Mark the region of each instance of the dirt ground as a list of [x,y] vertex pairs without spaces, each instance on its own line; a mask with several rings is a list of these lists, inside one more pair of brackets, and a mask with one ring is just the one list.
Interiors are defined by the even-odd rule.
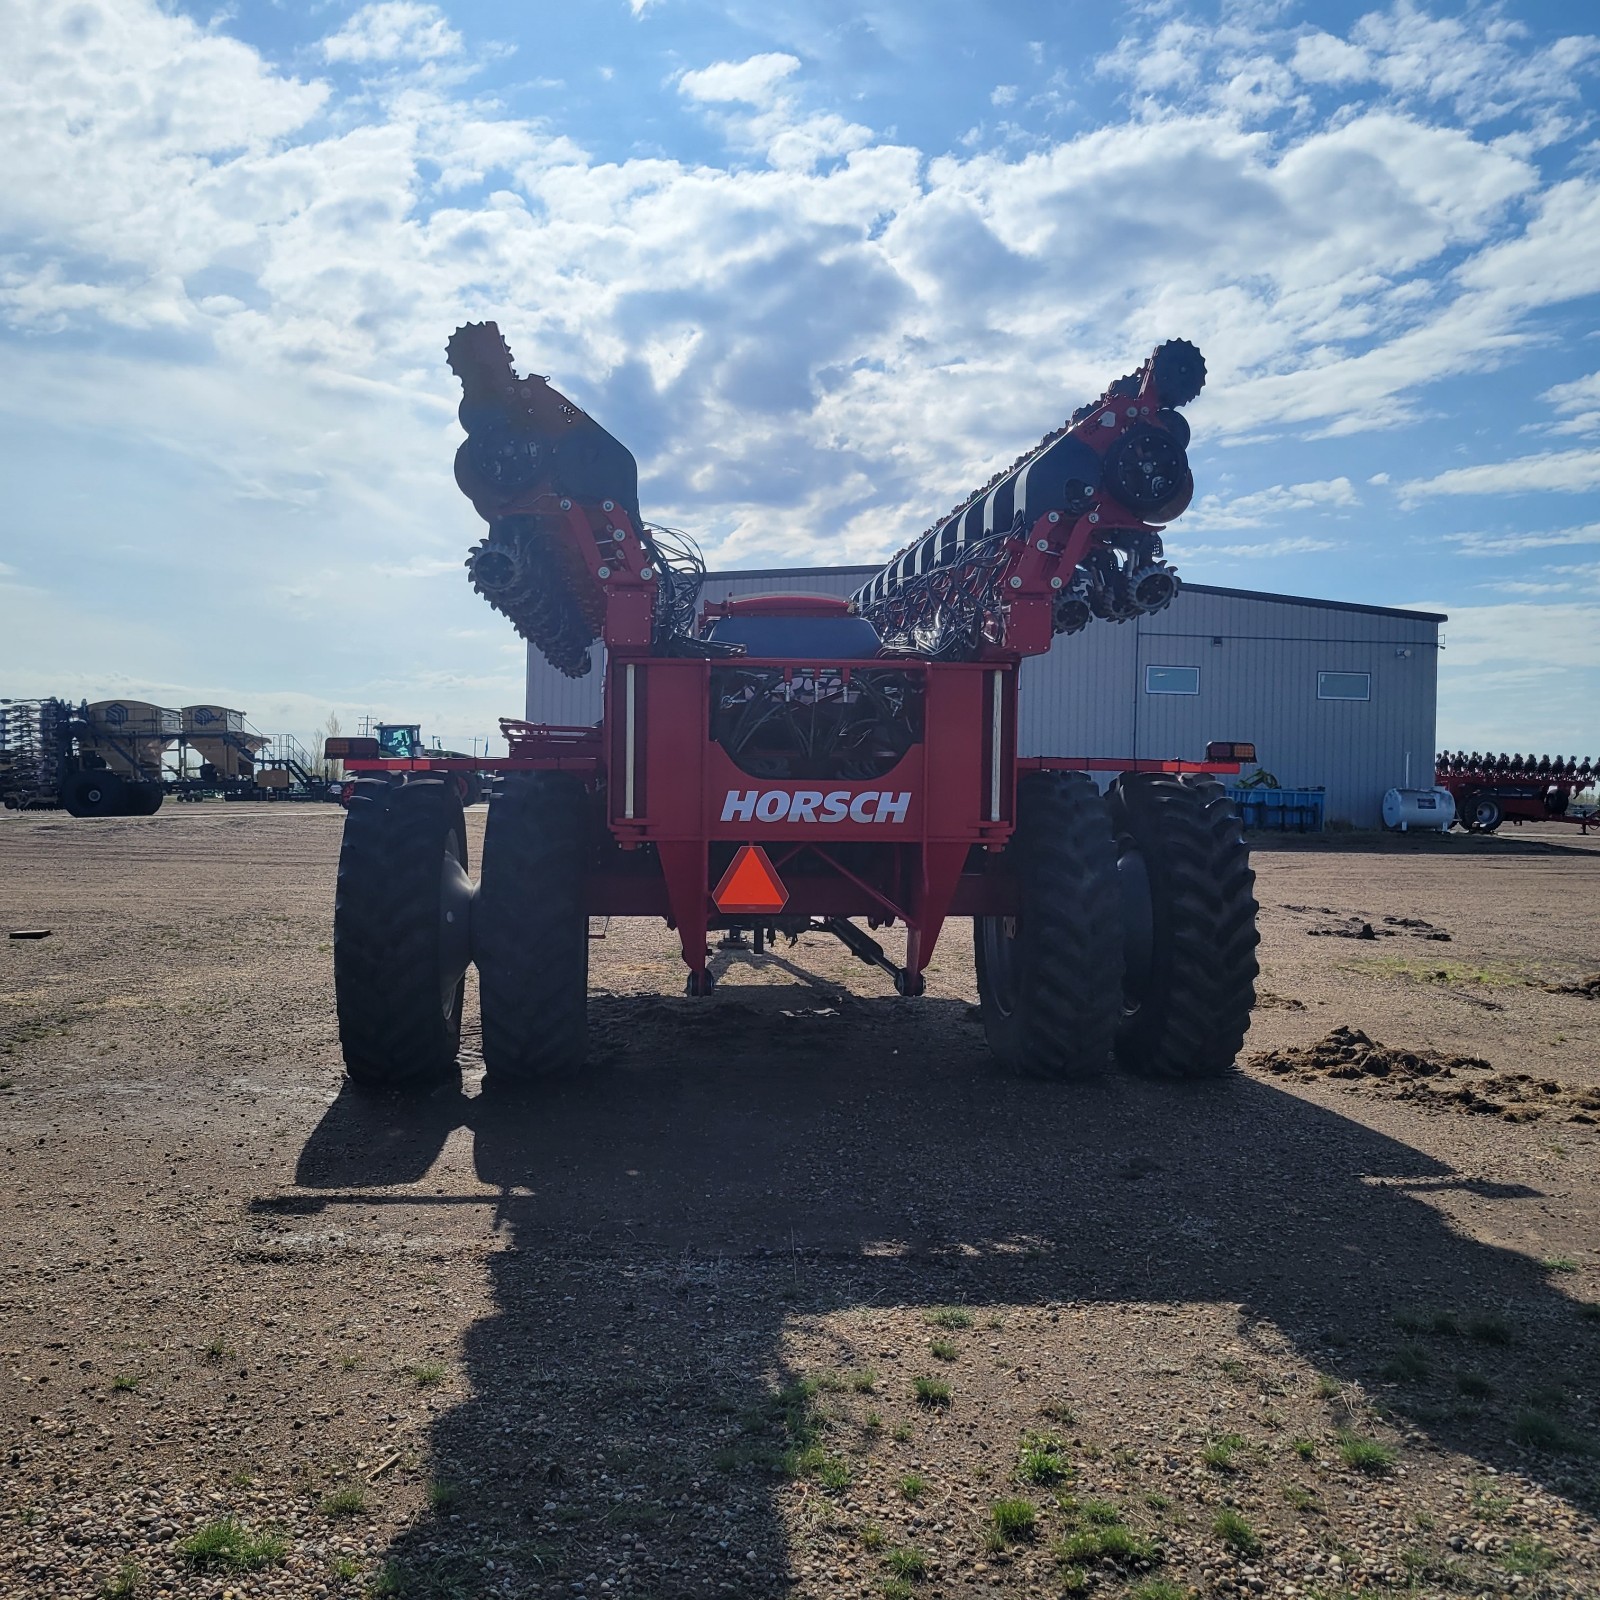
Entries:
[[1600,839],[1549,826],[1491,840],[1259,850],[1263,980],[1245,1068],[1226,1081],[1180,1088],[1115,1076],[1088,1088],[1000,1077],[973,1019],[970,938],[952,927],[919,1002],[818,936],[764,958],[721,954],[718,997],[689,1003],[668,933],[616,923],[593,949],[594,1064],[585,1079],[528,1106],[483,1098],[472,1022],[460,1082],[416,1104],[359,1095],[343,1085],[331,995],[330,912],[341,815],[335,808],[212,806],[125,820],[0,816],[0,931],[49,928],[48,939],[0,941],[0,1596],[250,1597],[1101,1596],[1600,1593],[1600,1110],[1600,998]]

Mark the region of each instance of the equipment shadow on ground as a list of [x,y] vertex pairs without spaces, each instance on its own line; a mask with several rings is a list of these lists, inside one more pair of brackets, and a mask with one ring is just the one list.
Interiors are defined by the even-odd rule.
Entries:
[[[1000,1078],[963,1003],[858,999],[821,1007],[811,984],[728,991],[712,1003],[598,996],[594,1005],[597,1069],[519,1103],[446,1090],[413,1105],[343,1092],[308,1141],[299,1164],[300,1204],[323,1205],[422,1178],[455,1127],[471,1126],[477,1177],[498,1189],[506,1247],[488,1256],[496,1308],[464,1341],[470,1399],[437,1421],[430,1441],[435,1479],[465,1487],[471,1522],[425,1517],[390,1552],[415,1594],[449,1594],[492,1559],[508,1594],[554,1592],[611,1573],[617,1593],[687,1596],[782,1593],[796,1559],[775,1510],[775,1456],[759,1447],[784,1370],[783,1337],[790,1320],[863,1305],[1241,1304],[1247,1321],[1266,1321],[1323,1373],[1364,1383],[1428,1443],[1533,1476],[1592,1509],[1595,1486],[1575,1458],[1528,1452],[1508,1437],[1515,1399],[1548,1379],[1544,1353],[1558,1351],[1579,1432],[1595,1385],[1600,1328],[1527,1257],[1465,1238],[1425,1198],[1455,1187],[1492,1202],[1530,1192],[1468,1179],[1401,1142],[1242,1074],[1204,1085],[1158,1085],[1118,1076],[1090,1086]],[[1439,1384],[1386,1385],[1379,1373],[1399,1341],[1394,1314],[1410,1306],[1448,1310],[1460,1318],[1462,1353],[1505,1400],[1499,1409],[1460,1403]],[[1488,1338],[1468,1343],[1473,1317]]]

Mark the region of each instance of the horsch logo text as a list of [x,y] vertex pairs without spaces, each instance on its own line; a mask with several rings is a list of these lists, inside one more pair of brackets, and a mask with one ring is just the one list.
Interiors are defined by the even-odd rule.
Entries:
[[905,823],[911,799],[911,792],[866,791],[852,795],[851,791],[769,790],[728,790],[721,813],[721,822],[736,822],[836,824],[847,820],[862,824]]

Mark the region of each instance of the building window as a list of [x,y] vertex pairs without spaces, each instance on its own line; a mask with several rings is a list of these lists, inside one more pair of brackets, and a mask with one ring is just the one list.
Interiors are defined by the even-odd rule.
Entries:
[[1199,668],[1191,666],[1146,665],[1145,688],[1147,694],[1197,695],[1199,691]]
[[1361,672],[1319,671],[1317,681],[1317,697],[1322,700],[1368,701],[1371,697],[1371,673]]

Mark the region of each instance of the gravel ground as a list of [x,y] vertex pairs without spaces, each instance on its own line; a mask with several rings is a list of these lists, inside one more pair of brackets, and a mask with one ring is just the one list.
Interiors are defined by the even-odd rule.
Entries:
[[[1112,1077],[1090,1088],[1008,1080],[993,1070],[974,1020],[969,938],[952,927],[918,1003],[819,937],[763,958],[723,954],[719,996],[689,1003],[666,930],[615,922],[593,953],[594,1068],[534,1107],[484,1100],[471,1023],[461,1082],[412,1105],[344,1088],[333,1021],[329,920],[340,814],[331,808],[193,806],[126,821],[0,816],[0,922],[51,937],[0,941],[0,1142],[10,1203],[0,1215],[0,1595],[6,1596],[773,1596],[1544,1594],[1600,1594],[1600,1340],[1594,1095],[1600,1084],[1600,839],[1550,827],[1489,840],[1259,850],[1264,992],[1241,1073],[1196,1089]],[[1524,1118],[1506,1090],[1487,1115],[1442,1090],[1490,1081],[1558,1085]]]

